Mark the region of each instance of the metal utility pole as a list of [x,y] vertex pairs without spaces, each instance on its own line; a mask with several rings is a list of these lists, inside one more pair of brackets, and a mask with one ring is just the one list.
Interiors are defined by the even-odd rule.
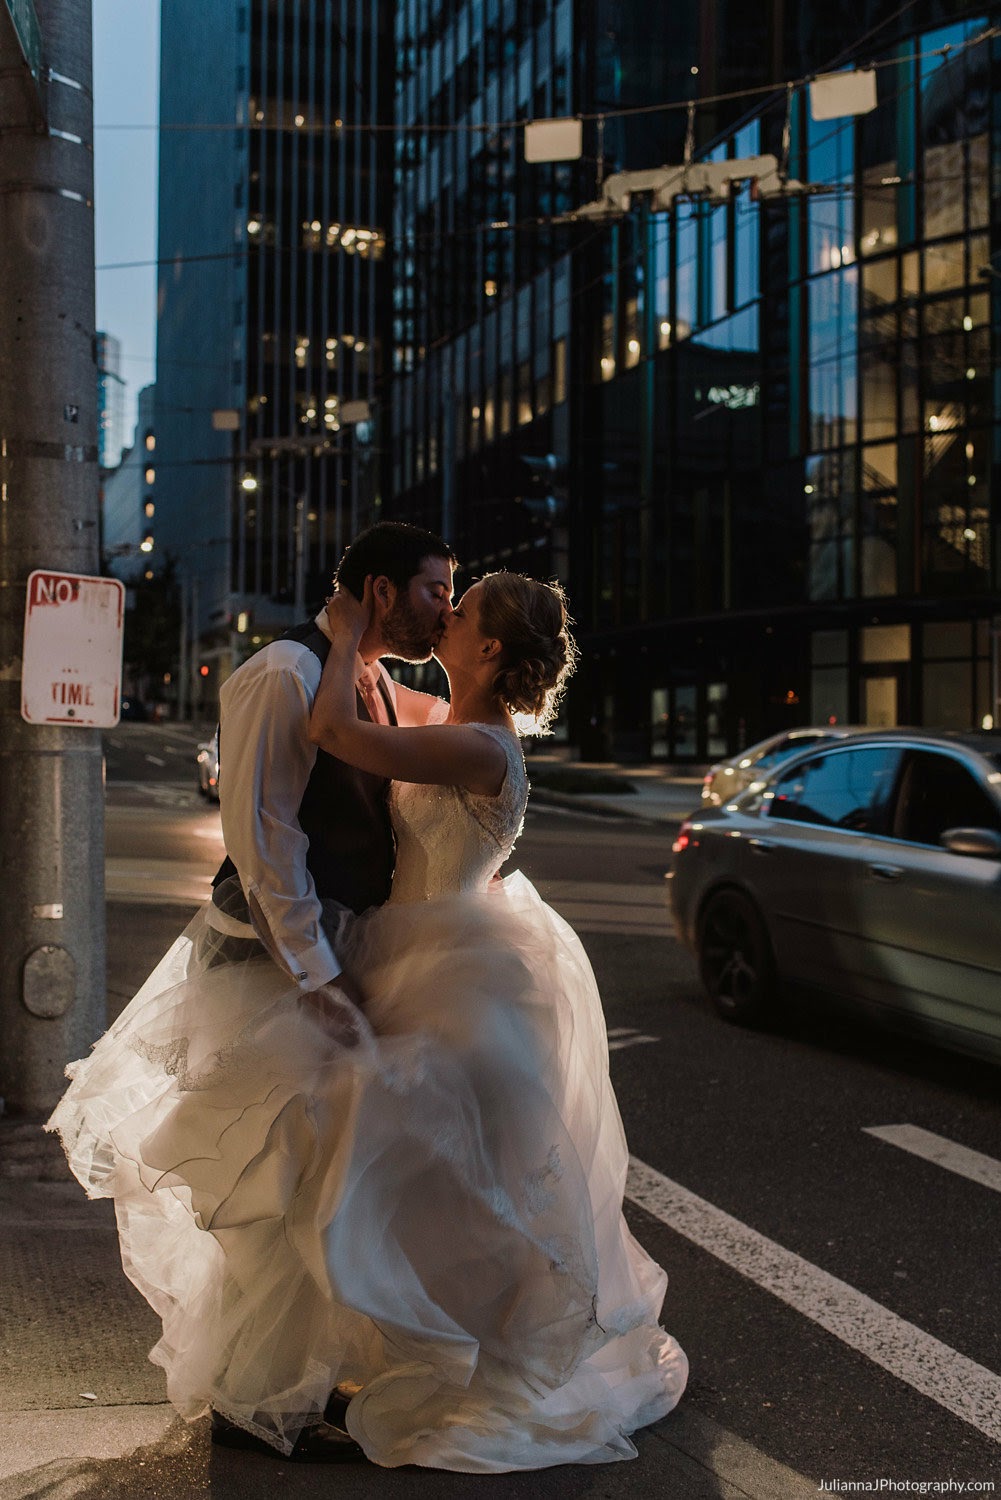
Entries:
[[98,488],[90,0],[9,0],[0,6],[0,454],[0,1052],[0,1092],[10,1113],[32,1114],[49,1110],[63,1090],[65,1062],[84,1054],[106,1023],[102,750],[99,730],[25,723],[19,715],[26,578],[37,567],[91,575],[98,571]]

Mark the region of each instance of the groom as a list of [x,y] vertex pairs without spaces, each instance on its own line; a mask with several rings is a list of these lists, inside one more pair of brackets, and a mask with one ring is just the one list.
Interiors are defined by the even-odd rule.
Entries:
[[[324,607],[313,620],[294,628],[247,660],[222,686],[220,709],[221,816],[227,859],[216,878],[210,919],[224,951],[234,940],[261,944],[306,997],[322,1008],[337,1007],[337,991],[359,1000],[323,928],[324,902],[359,912],[388,899],[395,854],[384,779],[350,767],[309,742],[309,718],[331,637]],[[380,664],[382,656],[417,662],[428,660],[450,616],[455,558],[444,539],[412,525],[383,521],[362,534],[346,550],[336,574],[337,583],[361,598],[366,577],[373,576],[374,616],[359,645],[357,706],[360,719],[413,726],[423,724],[440,711],[440,700],[395,683]],[[291,1457],[307,1461],[335,1461],[363,1456],[342,1428],[326,1422],[303,1432]],[[213,1417],[213,1442],[274,1451],[218,1416]]]

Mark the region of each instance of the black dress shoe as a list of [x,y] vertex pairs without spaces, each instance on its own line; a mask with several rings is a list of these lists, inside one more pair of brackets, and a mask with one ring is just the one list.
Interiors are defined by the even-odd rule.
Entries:
[[211,1442],[216,1445],[253,1452],[278,1460],[308,1463],[332,1463],[365,1461],[366,1456],[361,1446],[354,1441],[343,1427],[323,1421],[302,1430],[290,1454],[284,1454],[274,1446],[213,1411],[211,1418]]

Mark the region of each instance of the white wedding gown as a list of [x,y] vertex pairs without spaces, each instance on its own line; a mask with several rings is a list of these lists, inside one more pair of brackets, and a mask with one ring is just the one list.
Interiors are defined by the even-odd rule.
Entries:
[[636,1451],[627,1434],[667,1414],[683,1394],[686,1356],[657,1323],[667,1277],[631,1237],[622,1216],[627,1150],[609,1075],[605,1025],[593,975],[579,940],[519,873],[494,881],[521,828],[528,789],[520,746],[508,729],[481,726],[505,748],[509,772],[497,799],[443,787],[394,783],[390,802],[399,851],[391,901],[359,918],[340,915],[330,927],[341,959],[368,997],[364,1017],[347,1004],[340,1018],[321,1020],[268,958],[205,967],[205,911],[197,916],[89,1057],[69,1068],[72,1084],[53,1116],[75,1173],[91,1195],[115,1197],[124,1269],[162,1319],[164,1335],[149,1356],[166,1370],[169,1398],[188,1420],[213,1408],[287,1452],[303,1426],[320,1418],[332,1387],[350,1381],[362,1386],[348,1408],[347,1427],[375,1463],[492,1472],[629,1459]]

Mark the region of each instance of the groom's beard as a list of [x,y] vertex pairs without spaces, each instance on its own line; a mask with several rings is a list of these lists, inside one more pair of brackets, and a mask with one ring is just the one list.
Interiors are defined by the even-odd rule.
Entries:
[[441,637],[440,621],[429,625],[426,618],[422,620],[409,599],[403,593],[399,594],[382,622],[382,636],[387,654],[411,662],[421,662],[430,659],[433,648]]

